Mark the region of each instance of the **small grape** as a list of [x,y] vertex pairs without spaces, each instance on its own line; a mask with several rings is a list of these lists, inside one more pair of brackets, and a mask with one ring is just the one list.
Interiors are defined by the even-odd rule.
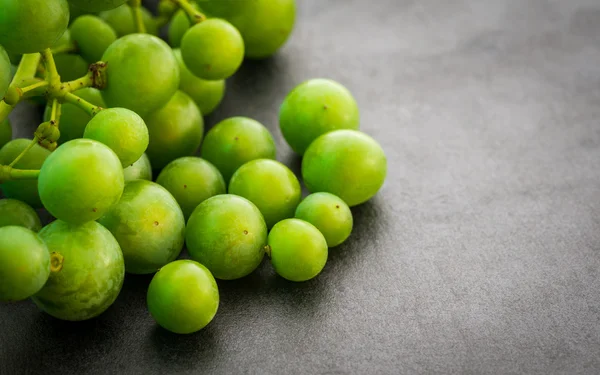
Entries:
[[301,84],[289,93],[280,108],[279,121],[282,133],[287,142],[295,152],[302,155],[311,143],[319,136],[329,131],[340,129],[358,129],[360,120],[358,107],[350,92],[342,85],[334,81],[326,79],[312,79]]
[[197,105],[204,116],[211,114],[221,102],[225,94],[226,85],[224,80],[219,80],[215,81],[211,80],[204,80],[193,75],[185,65],[181,56],[181,51],[178,49],[173,50],[178,62],[180,73],[180,82],[179,89],[189,95]]
[[39,192],[42,201],[45,207],[54,217],[67,222],[77,224],[98,219],[119,201],[124,187],[124,176],[120,161],[117,156],[110,148],[99,142],[88,139],[76,139],[60,145],[46,160],[41,168],[38,180]]
[[144,121],[138,114],[130,110],[123,108],[112,108],[102,110],[91,119],[87,125],[84,132],[84,137],[98,141],[108,146],[116,153],[124,168],[129,166],[140,158],[148,146],[149,140],[148,130]]
[[117,39],[117,35],[111,26],[99,17],[91,15],[84,15],[79,17],[71,24],[70,28],[71,38],[76,44],[80,55],[89,63],[94,63],[100,60],[108,47]]
[[276,155],[276,147],[273,138],[268,129],[258,122],[252,119],[244,117],[233,117],[222,121],[215,126],[207,133],[206,138],[202,146],[201,156],[216,166],[222,174],[226,182],[229,181],[234,172],[242,165],[252,160],[259,159],[275,159]]
[[277,161],[268,159],[257,159],[249,162],[243,165],[233,174],[229,186],[229,193],[241,196],[249,200],[256,205],[263,215],[265,219],[266,225],[270,228],[278,222],[284,219],[293,217],[297,206],[301,198],[301,187],[299,181],[291,170],[281,163]]
[[286,219],[276,224],[269,233],[268,240],[270,255],[272,264],[277,274],[288,280],[298,282],[310,280],[318,275],[322,270],[327,262],[328,254],[328,250],[327,243],[323,235],[316,227],[309,223],[298,219]]
[[9,87],[12,75],[11,72],[11,63],[8,55],[2,46],[0,46],[0,100],[4,97],[8,88]]
[[35,232],[20,226],[2,226],[0,230],[0,301],[16,301],[26,299],[38,292],[44,285],[48,279],[50,271],[50,259],[47,246]]
[[58,319],[73,321],[78,321],[90,319],[99,315],[107,309],[116,299],[124,282],[124,269],[123,256],[118,243],[109,231],[101,225],[93,221],[78,225],[70,224],[63,221],[57,220],[42,229],[39,235],[46,244],[51,254],[51,271],[49,279],[42,289],[31,299],[42,310]]
[[107,85],[103,92],[103,97],[108,107],[121,107],[129,109],[143,116],[166,105],[178,89],[179,83],[179,71],[177,61],[169,46],[162,40],[154,36],[146,34],[132,34],[119,39],[109,46],[101,59],[108,64]]
[[55,54],[54,58],[57,70],[60,76],[62,81],[71,81],[79,78],[87,74],[89,68],[89,64],[80,56],[76,54],[66,53]]
[[194,154],[199,147],[202,141],[204,128],[204,120],[197,106],[189,96],[181,91],[177,91],[166,105],[160,109],[146,116],[145,120],[148,127],[149,135],[150,139],[148,149],[146,151],[154,169],[161,169],[170,162],[180,157],[187,156]]
[[267,227],[261,214],[257,207],[246,199],[235,195],[217,195],[206,200],[196,207],[189,219],[186,230],[186,240],[187,248],[191,258],[206,266],[216,278],[227,280],[238,279],[251,273],[259,266],[264,256],[264,249],[267,239]]
[[0,149],[12,139],[12,128],[9,120],[8,118],[1,122],[0,123]]
[[152,181],[152,169],[150,161],[147,155],[144,153],[137,161],[130,166],[124,169],[125,182],[133,181],[140,179],[145,180]]
[[[64,143],[73,139],[82,138],[84,133],[85,128],[91,117],[88,113],[77,106],[69,103],[63,103],[61,107],[61,115],[59,120],[60,128],[60,134],[59,143]],[[92,87],[76,90],[74,94],[96,106],[106,107],[100,91]],[[44,114],[44,121],[49,121],[51,114],[51,106],[47,105]]]
[[[129,5],[126,4],[110,10],[101,12],[98,16],[103,19],[114,28],[119,38],[120,37],[131,34],[137,33],[137,29],[132,15],[132,11]],[[148,9],[141,7],[142,17],[147,33],[153,35],[158,35],[158,26],[151,13]]]
[[144,180],[135,180],[127,183],[119,203],[112,207],[98,222],[108,229],[115,237],[121,248],[124,258],[126,272],[136,274],[146,274],[155,272],[161,267],[177,258],[183,247],[185,239],[185,219],[177,202],[168,191],[156,183]]
[[[168,41],[172,48],[179,48],[181,44],[181,41],[184,35],[190,27],[191,23],[187,14],[184,10],[180,9],[174,15],[171,20],[168,30]],[[193,7],[197,8],[196,3],[192,3]]]
[[314,193],[305,198],[298,206],[295,213],[295,217],[313,224],[324,236],[329,247],[334,247],[339,245],[345,241],[351,234],[353,225],[353,217],[349,207],[341,198],[329,193],[322,192],[318,193]]
[[147,297],[147,304],[149,312],[159,325],[168,330],[180,334],[189,334],[200,330],[212,321],[218,309],[219,303],[219,294],[218,287],[214,278],[208,269],[199,263],[191,260],[178,260],[167,265],[159,270],[154,276],[148,288]]
[[68,0],[71,5],[82,10],[92,12],[96,12],[113,9],[118,7],[127,2],[127,0]]
[[185,64],[192,73],[198,77],[209,80],[220,80],[228,78],[236,72],[242,63],[244,55],[244,45],[243,40],[238,30],[227,21],[219,19],[208,19],[191,27],[185,34],[181,42],[181,53]]
[[197,206],[207,199],[213,196],[226,193],[226,186],[223,177],[216,167],[206,160],[196,157],[182,157],[171,162],[163,169],[158,177],[156,182],[164,187],[172,194],[179,204],[187,220]]
[[387,169],[387,162],[385,154],[381,147],[374,139],[363,133],[353,130],[337,130],[325,134],[316,139],[309,147],[304,155],[302,162],[302,175],[309,192],[328,192],[336,195],[342,199],[351,207],[365,202],[374,196],[382,186],[386,177]]
[[40,218],[34,209],[25,203],[18,200],[10,199],[0,199],[0,227],[11,226],[19,226],[24,227],[37,233],[42,228]]
[[[42,208],[42,203],[38,191],[38,181],[34,180],[12,180],[4,182],[0,185],[5,197],[20,200],[36,208]],[[36,144],[13,166],[17,169],[34,170],[40,169],[51,152]],[[4,165],[8,165],[24,150],[29,146],[32,140],[19,138],[9,142],[0,149],[0,164]]]
[[66,0],[0,0],[0,44],[8,51],[19,54],[40,52],[53,45],[66,29],[69,21],[69,8]]

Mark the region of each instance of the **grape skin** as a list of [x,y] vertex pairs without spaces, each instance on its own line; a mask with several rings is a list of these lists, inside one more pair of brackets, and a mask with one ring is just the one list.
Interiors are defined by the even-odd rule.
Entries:
[[107,48],[117,39],[117,35],[111,26],[99,17],[91,15],[84,15],[79,17],[71,24],[70,28],[71,38],[76,44],[80,55],[90,64],[99,61]]
[[128,167],[124,169],[125,182],[133,181],[139,179],[147,180],[152,182],[152,169],[150,161],[146,153],[144,153],[137,161]]
[[75,7],[84,11],[92,12],[96,12],[108,10],[116,8],[122,5],[128,1],[126,0],[68,0],[71,5]]
[[349,207],[342,199],[330,193],[321,192],[319,193],[314,193],[306,197],[298,206],[295,213],[295,217],[306,221],[314,225],[324,235],[329,248],[337,246],[344,242],[351,235],[353,224],[353,217]]
[[25,203],[18,200],[4,198],[6,199],[0,199],[0,227],[11,226],[19,226],[24,227],[32,231],[37,232],[42,228],[41,222],[39,216],[33,208]]

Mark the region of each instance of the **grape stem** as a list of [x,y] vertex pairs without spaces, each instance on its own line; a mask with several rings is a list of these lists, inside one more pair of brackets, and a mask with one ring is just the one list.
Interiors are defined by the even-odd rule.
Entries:
[[38,178],[40,170],[29,170],[15,169],[10,166],[0,165],[0,184],[10,180],[34,180]]
[[51,51],[54,55],[59,54],[72,52],[76,52],[77,50],[77,46],[72,42],[68,43],[66,43],[51,49]]
[[58,126],[59,119],[60,115],[61,105],[56,98],[52,100],[51,114],[50,121],[52,125]]
[[133,19],[136,26],[136,31],[139,33],[146,33],[146,29],[143,20],[141,9],[141,0],[129,0],[129,2],[128,3],[131,9]]
[[170,0],[174,3],[180,8],[185,11],[188,16],[190,20],[193,24],[199,23],[206,20],[206,16],[202,13],[196,10],[191,4],[188,0]]
[[[39,65],[40,57],[40,53],[35,53],[31,54],[24,54],[22,57],[15,75],[13,78],[9,87],[17,87],[25,80],[34,77],[37,70],[37,66]],[[10,113],[15,106],[14,104],[8,104],[3,99],[0,103],[0,124],[7,119]]]
[[48,82],[51,89],[55,88],[60,86],[60,76],[57,70],[53,55],[50,49],[46,48],[42,53],[42,57],[46,70],[47,75],[46,76]]
[[92,117],[99,113],[103,108],[92,104],[74,94],[69,92],[64,97],[65,102],[70,103],[78,107],[83,110],[87,113]]
[[33,148],[38,141],[38,140],[35,136],[34,138],[26,148],[7,166],[10,168],[12,168],[28,151],[32,148]]

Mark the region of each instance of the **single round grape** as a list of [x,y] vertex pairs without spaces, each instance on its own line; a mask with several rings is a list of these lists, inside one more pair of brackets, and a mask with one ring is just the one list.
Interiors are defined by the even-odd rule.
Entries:
[[142,179],[140,180],[145,180],[152,181],[152,169],[150,161],[147,155],[144,153],[137,161],[128,167],[124,169],[124,174],[125,182],[127,182]]
[[66,82],[74,80],[79,78],[87,74],[89,68],[89,64],[80,56],[76,54],[66,53],[55,54],[54,58],[57,69],[62,81]]
[[8,88],[9,87],[12,75],[11,74],[11,63],[8,55],[2,46],[0,44],[0,98],[4,97]]
[[309,280],[317,276],[322,270],[327,262],[328,254],[328,250],[327,243],[322,233],[313,225],[305,221],[297,219],[286,219],[276,224],[272,229],[268,237],[269,251],[272,265],[277,273],[282,277],[291,281],[300,282]]
[[33,208],[25,203],[18,200],[10,199],[0,199],[0,227],[11,226],[19,226],[24,227],[37,233],[42,227],[39,216]]
[[312,79],[299,85],[288,94],[280,108],[279,119],[280,128],[285,139],[295,152],[302,155],[313,141],[321,135],[332,130],[345,129],[358,129],[360,121],[359,110],[355,100],[349,91],[339,83],[328,79]]
[[47,313],[59,319],[71,321],[78,321],[90,319],[99,315],[112,305],[116,299],[122,287],[124,279],[124,269],[123,256],[118,243],[109,231],[101,225],[93,221],[78,225],[72,224],[57,220],[42,229],[39,235],[46,243],[50,252],[51,274],[46,284],[32,299],[37,306]]
[[302,160],[302,175],[309,192],[328,192],[336,195],[342,199],[351,207],[365,202],[374,196],[382,186],[385,180],[387,172],[387,162],[385,154],[380,145],[372,138],[361,132],[353,130],[337,130],[325,134],[316,139],[308,148]]
[[0,0],[0,43],[5,49],[14,53],[32,53],[39,52],[53,45],[56,40],[63,34],[67,27],[69,19],[69,8],[66,0]]
[[265,219],[266,225],[270,228],[278,222],[284,219],[293,217],[296,209],[301,199],[301,187],[297,178],[291,170],[281,163],[277,161],[268,159],[257,159],[249,162],[241,166],[233,175],[229,184],[229,193],[241,196],[249,200],[256,205],[263,215]]
[[82,10],[92,12],[96,12],[113,9],[118,7],[127,2],[127,0],[68,0],[71,5]]
[[226,86],[224,80],[204,80],[193,75],[185,65],[181,56],[181,52],[178,48],[173,51],[178,61],[180,72],[180,82],[179,89],[189,95],[191,99],[195,102],[204,116],[211,114],[221,102],[225,94]]
[[169,46],[162,40],[154,36],[146,34],[133,34],[122,37],[109,46],[101,59],[108,64],[107,75],[107,85],[103,92],[104,100],[109,107],[122,107],[132,110],[142,116],[165,105],[178,89],[179,83],[179,71],[177,61]]
[[185,34],[181,42],[181,53],[185,64],[192,73],[198,77],[209,80],[220,80],[228,78],[236,72],[241,65],[244,55],[244,42],[238,30],[227,21],[220,19],[208,19],[191,27]]
[[12,128],[9,120],[8,118],[1,122],[0,123],[0,149],[12,139]]
[[187,220],[197,206],[210,197],[226,193],[226,186],[223,177],[216,167],[206,160],[196,157],[182,157],[171,162],[163,169],[158,177],[156,182],[168,190],[178,202],[186,219]]
[[217,283],[208,269],[199,263],[191,260],[178,260],[167,265],[159,270],[154,276],[148,288],[147,297],[147,304],[149,312],[159,325],[168,330],[180,334],[189,334],[200,330],[212,321],[218,309],[219,303],[219,293]]
[[2,226],[0,230],[0,301],[16,301],[26,299],[38,292],[44,285],[48,279],[50,271],[50,259],[47,246],[35,232],[20,226]]
[[351,234],[353,226],[353,217],[349,207],[342,199],[330,193],[321,192],[319,193],[314,193],[305,198],[298,206],[295,213],[295,217],[313,224],[324,236],[329,247],[334,247],[339,245],[345,241]]
[[[0,186],[5,197],[20,200],[36,208],[42,208],[42,203],[38,191],[38,180],[11,180],[0,184]],[[50,151],[36,144],[13,166],[15,169],[34,170],[39,170],[48,156],[50,155]],[[28,147],[32,140],[19,138],[9,142],[0,149],[0,164],[4,165],[8,165],[24,150]]]
[[[91,117],[88,113],[77,106],[69,103],[63,103],[61,107],[61,114],[59,122],[60,130],[60,134],[59,143],[64,143],[73,139],[82,138],[84,133],[85,128]],[[100,91],[92,87],[76,90],[74,94],[96,106],[106,107]],[[44,114],[44,121],[49,121],[51,114],[51,106],[46,106]]]
[[[169,25],[168,32],[168,41],[172,48],[179,48],[181,44],[181,41],[184,35],[190,27],[191,23],[187,14],[184,10],[180,9],[173,16]],[[193,7],[197,8],[196,3],[192,3]]]
[[226,182],[229,181],[234,172],[242,165],[252,160],[259,159],[275,159],[276,155],[276,147],[273,138],[268,129],[258,122],[252,119],[244,117],[233,117],[224,120],[213,127],[207,134],[201,150],[201,156],[216,166],[222,174]]
[[[129,5],[126,4],[110,10],[102,12],[98,15],[114,28],[119,38],[120,37],[131,34],[137,33],[137,29],[132,15],[132,11]],[[158,26],[151,13],[148,9],[141,7],[143,21],[147,33],[153,35],[158,35]]]
[[71,36],[76,45],[81,56],[89,63],[94,63],[100,60],[108,47],[117,39],[117,35],[111,26],[102,19],[93,15],[84,15],[79,17],[71,24],[70,29]]
[[144,180],[135,180],[127,183],[119,203],[112,207],[98,222],[107,228],[116,238],[123,253],[126,272],[136,274],[146,274],[156,272],[159,268],[176,259],[183,248],[185,237],[185,220],[182,212],[177,202],[168,191],[156,183]]
[[187,248],[191,258],[206,266],[216,278],[227,280],[238,279],[251,273],[259,266],[264,256],[264,249],[267,239],[267,228],[263,218],[257,207],[245,198],[233,195],[217,195],[206,200],[197,207],[189,218],[186,230],[186,240]]
[[154,169],[161,169],[170,162],[180,157],[187,156],[194,154],[199,147],[202,141],[204,129],[204,121],[201,112],[191,98],[186,94],[178,90],[166,105],[160,109],[146,116],[145,120],[148,127],[149,135],[150,139],[148,148],[146,152],[151,162]]
[[66,222],[77,224],[98,219],[119,201],[124,187],[124,176],[120,161],[117,156],[110,148],[99,142],[88,139],[76,139],[60,145],[46,160],[41,168],[38,180],[39,192],[44,207],[55,217]]
[[123,108],[109,108],[101,111],[92,118],[87,125],[84,132],[84,137],[98,141],[108,146],[116,153],[124,168],[129,166],[139,159],[145,151],[148,146],[149,140],[148,130],[144,121],[138,114],[130,110]]
[[257,59],[265,58],[274,54],[288,39],[294,27],[296,12],[296,0],[255,0],[236,3],[235,7],[231,6],[230,2],[225,0],[206,0],[199,3],[203,11],[211,16],[225,18],[239,30],[244,40],[246,57]]

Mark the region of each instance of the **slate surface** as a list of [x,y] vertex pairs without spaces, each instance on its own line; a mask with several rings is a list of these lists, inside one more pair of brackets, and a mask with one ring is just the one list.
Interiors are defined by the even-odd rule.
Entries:
[[[219,283],[222,301],[218,316],[205,330],[190,336],[176,336],[156,327],[145,308],[145,293],[150,277],[128,277],[117,303],[96,320],[75,324],[58,321],[38,311],[31,302],[0,306],[0,374],[37,373],[109,373],[326,374],[467,373],[595,374],[600,372],[600,116],[600,3],[596,0],[420,0],[299,0],[298,25],[290,41],[274,59],[249,63],[229,83],[229,92],[223,105],[209,120],[210,124],[235,114],[253,117],[267,125],[278,138],[279,158],[297,171],[300,163],[281,139],[277,126],[277,109],[285,94],[301,81],[314,77],[331,77],[350,87],[362,109],[362,129],[380,141],[389,156],[389,177],[378,197],[354,210],[356,228],[349,242],[331,251],[329,263],[320,278],[303,284],[290,284],[275,276],[267,262],[254,274],[243,280]],[[12,116],[19,128],[40,114],[26,106]]]

